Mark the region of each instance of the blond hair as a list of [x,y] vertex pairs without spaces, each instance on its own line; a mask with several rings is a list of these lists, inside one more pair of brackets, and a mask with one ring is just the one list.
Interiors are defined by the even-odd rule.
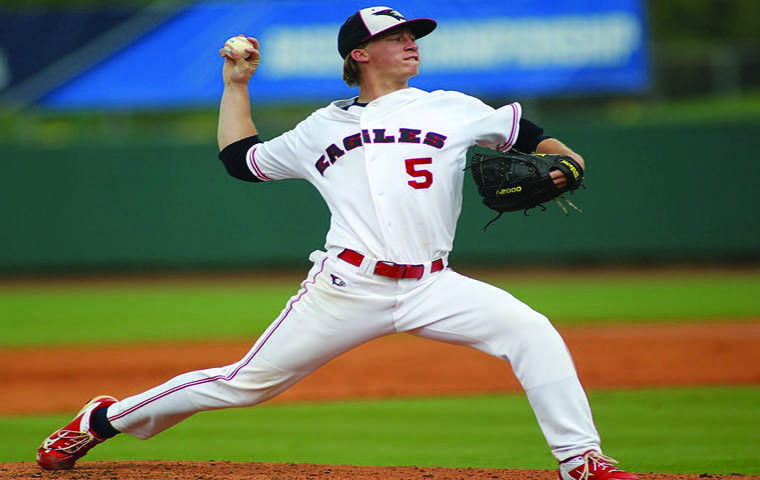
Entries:
[[[353,58],[350,52],[344,60],[343,71],[343,79],[345,83],[349,86],[359,86],[360,80],[360,75],[359,64]],[[366,47],[367,43],[366,41],[355,48],[358,49],[362,49]]]

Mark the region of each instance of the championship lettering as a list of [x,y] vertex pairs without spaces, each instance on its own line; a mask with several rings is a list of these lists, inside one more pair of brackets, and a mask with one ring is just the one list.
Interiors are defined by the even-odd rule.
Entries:
[[[363,145],[372,143],[379,144],[404,143],[423,144],[438,149],[444,148],[447,136],[434,132],[427,132],[423,134],[423,130],[410,128],[400,128],[396,131],[391,132],[386,129],[380,128],[371,130],[365,129],[345,137],[341,141],[329,145],[315,163],[315,167],[323,177],[325,171],[347,152]],[[337,145],[341,144],[342,148]]]

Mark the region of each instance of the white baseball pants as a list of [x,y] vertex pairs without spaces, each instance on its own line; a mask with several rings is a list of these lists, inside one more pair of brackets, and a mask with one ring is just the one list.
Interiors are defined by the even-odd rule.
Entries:
[[149,438],[200,411],[255,405],[275,396],[333,358],[365,342],[381,336],[402,332],[449,343],[473,347],[510,363],[526,394],[553,454],[560,461],[599,447],[599,440],[588,402],[565,344],[548,319],[499,288],[464,276],[448,268],[436,273],[427,273],[420,279],[392,279],[368,273],[371,269],[351,265],[337,258],[335,252],[315,251],[310,258],[314,264],[297,294],[290,299],[281,313],[240,361],[231,365],[185,373],[143,393],[124,399],[108,408],[108,418],[117,430],[142,439]]

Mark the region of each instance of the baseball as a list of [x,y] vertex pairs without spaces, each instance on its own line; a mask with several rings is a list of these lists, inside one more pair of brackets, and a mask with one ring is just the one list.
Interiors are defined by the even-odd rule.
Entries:
[[251,48],[252,44],[245,38],[240,36],[232,37],[226,41],[223,48],[227,53],[231,53],[234,51],[238,52],[241,56],[241,58],[246,59],[250,56],[250,52],[246,52],[246,49]]

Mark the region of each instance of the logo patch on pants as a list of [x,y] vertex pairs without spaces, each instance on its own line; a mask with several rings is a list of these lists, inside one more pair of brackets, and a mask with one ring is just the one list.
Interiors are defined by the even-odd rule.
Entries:
[[333,274],[330,274],[332,282],[332,285],[334,285],[338,287],[344,287],[346,286],[346,282],[339,277]]

